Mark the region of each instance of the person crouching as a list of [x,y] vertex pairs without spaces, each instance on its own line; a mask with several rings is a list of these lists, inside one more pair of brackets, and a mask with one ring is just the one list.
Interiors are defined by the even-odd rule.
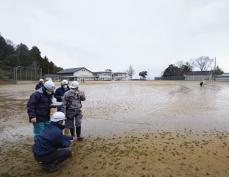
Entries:
[[33,152],[35,160],[39,162],[42,167],[45,171],[52,172],[56,171],[58,168],[58,164],[64,161],[70,157],[71,157],[71,151],[69,147],[72,141],[73,141],[73,137],[71,136],[67,136],[62,133],[65,126],[63,124],[65,119],[65,114],[62,112],[55,112],[51,118],[51,122],[48,127],[44,129],[40,135],[38,135],[33,146]]
[[203,87],[205,83],[203,82],[205,81],[201,81],[200,84],[201,87]]

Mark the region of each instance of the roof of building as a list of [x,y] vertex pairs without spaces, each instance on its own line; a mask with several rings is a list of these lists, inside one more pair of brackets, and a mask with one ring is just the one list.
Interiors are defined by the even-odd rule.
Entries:
[[71,74],[76,72],[82,69],[85,69],[89,71],[90,72],[92,72],[84,67],[79,67],[77,68],[70,68],[62,70],[56,73],[59,74]]
[[45,74],[44,77],[59,77],[59,75],[55,74]]
[[107,73],[111,73],[113,71],[97,71],[99,72],[94,72],[92,73],[98,74]]
[[189,72],[184,75],[207,75],[211,74],[211,71],[191,71],[193,72]]
[[107,69],[104,71],[108,71],[112,72],[112,70],[111,69]]
[[224,74],[218,76],[228,77],[229,75],[229,73],[222,73]]
[[215,77],[220,78],[229,78],[229,73],[223,73],[222,75],[218,75]]
[[128,74],[125,72],[113,72],[113,74]]

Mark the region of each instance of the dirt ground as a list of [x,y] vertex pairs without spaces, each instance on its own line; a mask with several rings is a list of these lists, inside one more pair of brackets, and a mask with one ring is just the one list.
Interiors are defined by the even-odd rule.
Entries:
[[33,143],[32,136],[32,127],[28,122],[25,105],[29,96],[33,91],[34,85],[30,84],[22,85],[6,85],[0,87],[0,96],[2,100],[0,110],[0,175],[5,177],[14,176],[53,176],[57,177],[72,176],[121,176],[126,177],[130,176],[171,177],[184,176],[189,177],[203,177],[207,176],[216,177],[229,177],[229,126],[228,113],[229,83],[208,83],[204,88],[200,88],[197,82],[184,82],[150,81],[140,82],[92,82],[83,84],[80,88],[86,92],[87,100],[83,105],[84,118],[83,125],[83,132],[86,138],[84,142],[74,142],[72,145],[73,157],[60,166],[59,171],[51,174],[44,173],[40,167],[34,160],[31,151],[31,147]]

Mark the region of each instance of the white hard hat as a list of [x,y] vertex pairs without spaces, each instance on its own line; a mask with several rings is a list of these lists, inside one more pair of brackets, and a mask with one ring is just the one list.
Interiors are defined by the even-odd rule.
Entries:
[[42,79],[40,79],[39,82],[44,82],[44,80]]
[[71,82],[70,88],[73,89],[75,89],[79,87],[79,83],[76,81],[72,81],[74,82]]
[[51,119],[49,119],[53,122],[56,122],[61,121],[66,119],[65,114],[62,112],[55,112],[51,117]]
[[44,83],[44,87],[49,91],[54,92],[55,88],[55,84],[51,81],[49,81],[51,80],[47,81]]
[[61,83],[61,85],[68,85],[68,81],[66,80],[62,80]]

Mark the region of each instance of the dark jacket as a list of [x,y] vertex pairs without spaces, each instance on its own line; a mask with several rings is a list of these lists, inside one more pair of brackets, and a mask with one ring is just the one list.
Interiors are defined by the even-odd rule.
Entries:
[[61,96],[62,98],[64,94],[64,93],[68,91],[69,90],[69,86],[65,91],[63,87],[61,87],[57,89],[56,90],[54,94],[54,96],[58,102],[62,102]]
[[41,134],[36,138],[35,143],[33,146],[33,152],[36,157],[47,155],[55,151],[59,148],[64,148],[69,147],[71,143],[70,140],[72,140],[74,138],[70,136],[64,136],[62,132],[64,127],[60,125],[57,124],[59,123],[51,122],[49,126],[43,130]]
[[45,85],[41,82],[40,82],[36,85],[35,90],[37,90],[43,87]]
[[40,122],[45,122],[50,120],[50,106],[52,103],[52,95],[47,95],[47,93],[45,92],[43,87],[33,93],[30,97],[27,104],[27,112],[30,120],[32,119],[30,118],[36,117],[37,121],[37,123]]

